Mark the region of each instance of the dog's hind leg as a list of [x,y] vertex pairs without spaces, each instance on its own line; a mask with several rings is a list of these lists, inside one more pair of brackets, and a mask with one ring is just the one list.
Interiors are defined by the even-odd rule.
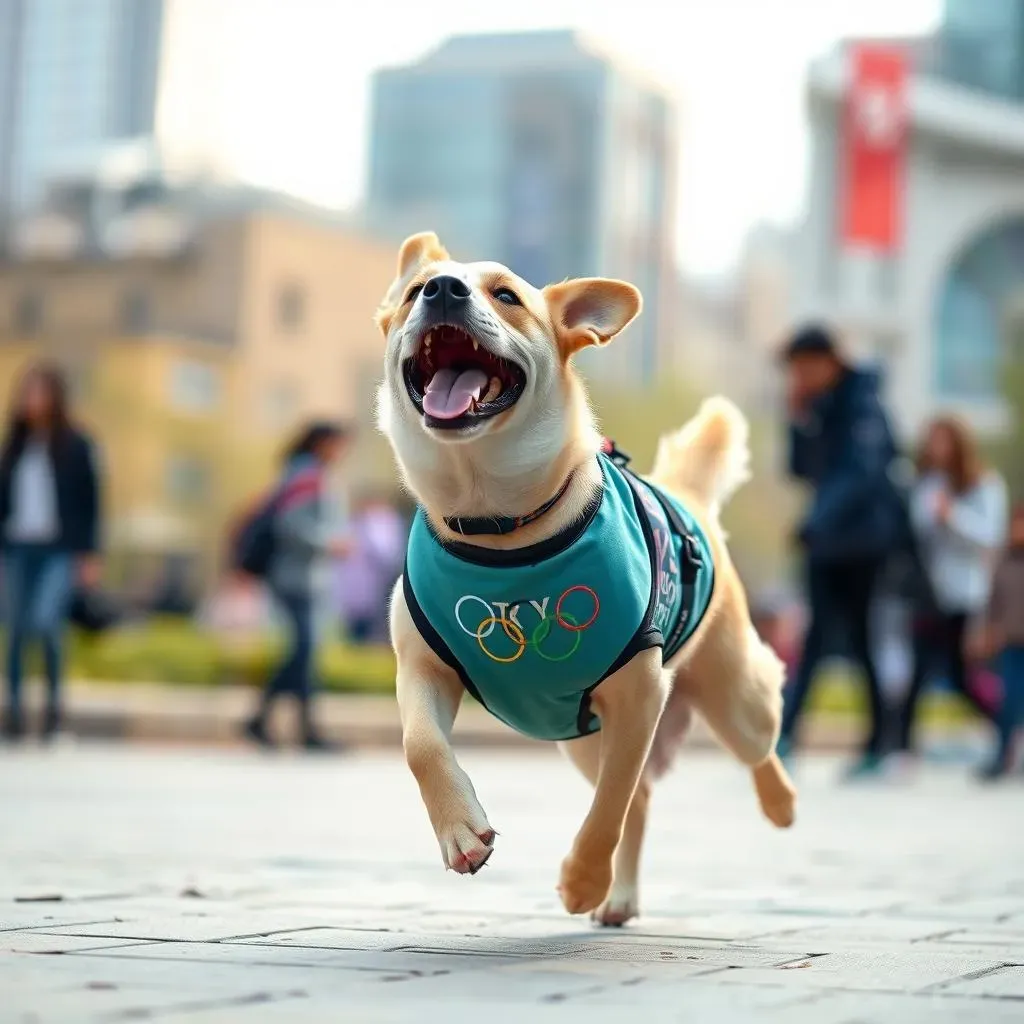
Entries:
[[781,691],[784,679],[784,667],[771,649],[761,641],[753,627],[738,616],[730,623],[728,612],[714,631],[710,632],[693,658],[676,671],[674,685],[680,687],[725,747],[752,770],[755,787],[762,810],[772,823],[779,827],[788,827],[794,822],[796,791],[775,752],[781,715]]
[[[622,836],[614,856],[612,886],[605,901],[592,912],[592,918],[596,923],[607,926],[621,926],[639,914],[639,867],[651,790],[650,780],[646,771],[640,778],[624,822]],[[561,749],[590,783],[596,786],[600,767],[601,737],[600,733],[560,744]]]

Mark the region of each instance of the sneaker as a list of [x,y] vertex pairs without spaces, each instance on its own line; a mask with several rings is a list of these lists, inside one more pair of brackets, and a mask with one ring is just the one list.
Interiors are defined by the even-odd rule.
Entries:
[[20,709],[9,708],[4,711],[2,722],[2,727],[0,731],[5,739],[14,742],[23,738],[25,734],[25,725],[23,716]]
[[775,752],[781,762],[788,768],[793,756],[793,743],[789,737],[780,736],[777,742]]
[[977,780],[981,782],[992,782],[1000,780],[1010,773],[1010,763],[1009,759],[1003,756],[997,756],[977,771],[976,776]]
[[245,723],[243,727],[242,732],[245,737],[259,746],[269,749],[276,746],[274,741],[267,731],[264,719],[260,716],[256,716]]
[[887,778],[897,782],[909,781],[918,769],[918,760],[915,755],[907,751],[896,751],[886,756],[883,761],[883,772]]
[[876,778],[882,774],[883,768],[883,758],[877,754],[869,753],[861,756],[859,760],[850,765],[844,773],[843,779],[848,782],[854,782]]
[[51,706],[45,710],[41,733],[41,738],[44,743],[48,743],[54,740],[59,734],[61,730],[62,716],[59,708]]
[[345,748],[343,744],[330,740],[315,732],[307,732],[303,739],[302,744],[306,751],[328,753],[339,753],[343,752]]

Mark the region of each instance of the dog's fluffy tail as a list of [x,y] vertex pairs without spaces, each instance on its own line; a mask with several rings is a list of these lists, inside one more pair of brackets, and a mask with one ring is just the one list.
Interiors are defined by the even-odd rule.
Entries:
[[716,516],[724,504],[750,477],[749,427],[746,418],[735,404],[724,397],[718,396],[705,400],[697,414],[675,433],[663,436],[659,443],[651,476],[652,480],[674,494],[695,499]]

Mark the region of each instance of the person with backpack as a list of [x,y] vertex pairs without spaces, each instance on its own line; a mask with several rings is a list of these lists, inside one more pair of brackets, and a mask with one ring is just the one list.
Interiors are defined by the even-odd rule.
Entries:
[[342,424],[315,422],[305,427],[285,453],[282,475],[271,496],[261,504],[239,530],[235,542],[235,561],[237,569],[264,580],[287,621],[291,636],[284,657],[268,681],[254,716],[245,724],[245,735],[262,746],[274,745],[268,729],[269,713],[279,697],[291,693],[299,702],[302,743],[308,750],[332,747],[316,728],[313,716],[313,679],[318,615],[329,581],[326,575],[330,558],[345,555],[348,545],[335,534],[325,484],[328,471],[344,455],[351,438],[351,430]]
[[812,324],[796,332],[781,353],[787,379],[791,476],[808,484],[811,494],[808,509],[794,536],[805,559],[811,617],[797,671],[784,696],[784,711],[778,750],[784,758],[792,750],[796,729],[818,665],[831,651],[832,638],[842,629],[851,658],[862,669],[869,699],[870,727],[850,777],[873,773],[881,768],[886,744],[887,712],[875,662],[870,626],[871,610],[885,569],[906,540],[906,510],[892,475],[898,452],[880,396],[880,376],[870,368],[853,367],[844,357],[830,330]]

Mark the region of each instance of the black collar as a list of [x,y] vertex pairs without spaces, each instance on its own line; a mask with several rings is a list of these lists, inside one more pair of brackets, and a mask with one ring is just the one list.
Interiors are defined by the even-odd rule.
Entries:
[[481,516],[477,517],[445,516],[444,521],[447,528],[453,532],[466,536],[493,535],[507,535],[535,521],[553,508],[567,492],[576,474],[575,469],[565,480],[557,492],[549,499],[533,511],[519,516]]

